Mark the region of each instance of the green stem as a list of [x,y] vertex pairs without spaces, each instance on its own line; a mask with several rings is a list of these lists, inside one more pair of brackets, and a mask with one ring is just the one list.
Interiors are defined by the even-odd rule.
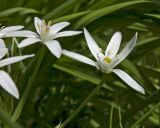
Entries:
[[0,120],[9,127],[12,128],[23,128],[21,126],[16,123],[15,123],[11,120],[9,116],[8,116],[3,112],[0,110]]
[[119,106],[119,124],[120,128],[123,128],[122,122],[121,109]]
[[98,85],[94,88],[90,94],[82,103],[73,113],[74,114],[72,114],[57,128],[64,128],[68,123],[72,121],[72,120],[85,106],[92,97],[94,97],[103,85],[104,83],[104,76],[103,78],[99,85]]
[[37,64],[33,73],[30,79],[29,80],[24,92],[15,110],[12,116],[12,120],[15,121],[18,119],[21,113],[27,98],[31,89],[33,85],[38,72],[42,61],[44,57],[45,53],[44,49],[42,46],[40,50],[41,51],[40,54],[40,56],[39,56]]
[[113,103],[111,109],[110,114],[109,127],[110,128],[112,128],[112,124],[113,120],[112,122],[113,118],[113,111],[114,105]]
[[131,127],[132,128],[134,128],[142,123],[154,110],[160,106],[160,103],[158,103],[146,113],[135,122]]

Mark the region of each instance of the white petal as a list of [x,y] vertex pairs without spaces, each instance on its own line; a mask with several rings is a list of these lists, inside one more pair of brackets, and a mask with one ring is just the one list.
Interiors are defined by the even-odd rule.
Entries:
[[143,88],[132,78],[125,72],[119,69],[113,69],[113,72],[117,75],[127,84],[132,88],[137,91],[143,94],[145,94],[145,92]]
[[4,27],[1,31],[3,33],[16,31],[22,29],[24,26],[17,25],[17,26]]
[[30,54],[32,55],[28,55],[20,56],[12,57],[5,59],[1,60],[0,63],[0,67],[1,67],[15,63],[23,60],[34,56],[34,54]]
[[52,53],[54,55],[58,58],[60,58],[61,54],[61,47],[58,41],[54,40],[50,41],[45,42],[45,44]]
[[42,20],[37,17],[34,18],[34,23],[37,33],[40,34],[41,29],[43,22]]
[[5,37],[37,37],[37,34],[31,31],[27,30],[19,30],[21,31],[16,31],[7,33],[3,36]]
[[97,44],[90,34],[89,33],[85,27],[84,29],[84,33],[87,44],[91,52],[96,59],[97,61],[98,59],[97,55],[99,54],[100,50],[99,46]]
[[113,61],[113,68],[126,58],[130,53],[134,47],[136,43],[137,39],[137,34],[138,34],[137,32],[133,38],[132,36],[132,38],[122,51],[113,59],[116,61]]
[[70,36],[77,35],[83,32],[79,31],[63,31],[65,32],[60,32],[55,35],[54,38],[55,39],[61,37],[65,37]]
[[8,52],[8,48],[6,48],[4,40],[0,39],[0,59],[2,59],[7,53]]
[[15,84],[8,74],[5,72],[1,70],[0,73],[0,83],[1,87],[5,90],[10,94],[16,98],[18,99],[19,97],[19,93],[17,88]]
[[56,24],[55,24],[51,26],[50,30],[54,33],[57,33],[58,32],[70,24],[69,22],[61,22]]
[[8,49],[6,48],[2,48],[4,49],[0,49],[0,59],[1,59],[8,53]]
[[40,41],[40,39],[36,38],[27,38],[23,40],[19,43],[21,44],[18,44],[18,48],[26,47],[26,46],[36,43]]
[[3,39],[0,39],[0,49],[5,48],[6,48],[6,47],[5,43]]
[[76,60],[90,65],[95,66],[96,66],[94,61],[89,58],[84,56],[77,53],[66,50],[62,50],[62,54],[68,57]]
[[112,58],[116,55],[119,49],[122,37],[122,36],[121,32],[116,32],[112,37],[106,49],[105,54],[107,57]]

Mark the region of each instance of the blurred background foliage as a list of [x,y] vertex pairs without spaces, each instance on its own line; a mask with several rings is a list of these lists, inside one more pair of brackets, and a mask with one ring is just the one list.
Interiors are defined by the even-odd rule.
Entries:
[[[26,29],[36,30],[33,25],[33,18],[36,16],[44,19],[47,21],[51,20],[53,24],[63,21],[68,21],[72,24],[66,29],[81,30],[85,26],[100,46],[105,49],[113,33],[117,31],[122,31],[123,37],[121,48],[125,45],[136,32],[138,32],[138,41],[134,49],[127,59],[122,62],[119,66],[131,75],[143,86],[146,91],[146,95],[141,95],[130,88],[124,83],[114,74],[110,74],[106,76],[106,83],[92,100],[88,102],[84,109],[67,125],[67,128],[160,128],[160,35],[160,0],[152,0],[148,1],[144,0],[59,0],[0,0],[0,20],[1,26],[24,25]],[[51,128],[66,120],[72,113],[83,101],[98,84],[102,77],[102,73],[98,71],[94,68],[84,64],[75,61],[63,56],[58,61],[43,45],[35,44],[22,49],[21,50],[22,54],[36,53],[34,59],[13,65],[11,74],[15,81],[20,92],[20,100],[15,100],[1,89],[1,96],[0,103],[1,110],[5,111],[13,120],[18,122],[23,128]],[[92,57],[84,39],[84,35],[82,33],[81,35],[59,39],[62,46],[62,48],[77,52],[92,58]],[[20,38],[16,39],[5,39],[7,45],[10,49],[10,55],[17,55],[21,54],[17,48],[14,42],[21,42]],[[2,120],[0,125],[3,125]]]

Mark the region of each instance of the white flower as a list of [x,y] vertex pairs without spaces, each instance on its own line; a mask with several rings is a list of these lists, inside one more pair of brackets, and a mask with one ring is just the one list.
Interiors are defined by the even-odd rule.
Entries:
[[99,70],[106,73],[114,72],[117,75],[126,83],[132,88],[139,92],[143,93],[144,94],[145,92],[143,88],[133,79],[125,72],[119,69],[114,69],[115,65],[116,66],[127,57],[134,47],[137,39],[137,32],[135,35],[129,42],[125,48],[118,54],[117,53],[119,49],[122,37],[121,33],[120,32],[116,32],[111,39],[105,51],[105,54],[102,53],[102,49],[100,48],[99,47],[87,30],[84,27],[84,33],[86,41],[91,52],[94,57],[95,57],[96,61],[96,62],[87,57],[84,56],[67,50],[62,50],[62,54],[71,58],[87,64],[94,66]]
[[[8,73],[2,70],[0,70],[0,86],[9,93],[13,96],[18,99],[19,97],[19,93],[17,88],[14,82],[11,78]],[[12,57],[5,59],[1,60],[6,54],[7,54],[8,50],[5,45],[4,41],[1,39],[0,38],[0,68],[4,66],[12,64],[20,61],[34,56],[34,54],[21,56]]]
[[34,34],[32,31],[26,30],[20,30],[25,27],[24,26],[17,25],[17,26],[3,27],[0,29],[0,38],[9,37],[33,37],[33,33]]
[[38,34],[34,33],[33,36],[35,37],[25,39],[17,46],[20,48],[36,43],[42,41],[43,44],[46,45],[53,55],[54,55],[58,58],[60,58],[61,54],[61,47],[58,41],[53,39],[56,39],[60,37],[63,37],[75,35],[82,33],[79,31],[68,31],[58,32],[69,25],[71,23],[66,22],[62,22],[52,25],[51,26],[51,22],[46,23],[45,21],[40,19],[36,17],[35,16],[34,21],[35,26],[37,33]]

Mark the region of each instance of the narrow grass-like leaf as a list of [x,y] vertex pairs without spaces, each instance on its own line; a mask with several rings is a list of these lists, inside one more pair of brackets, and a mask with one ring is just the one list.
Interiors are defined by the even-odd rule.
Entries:
[[88,14],[90,11],[86,11],[82,12],[74,13],[70,15],[66,15],[56,19],[52,20],[52,24],[53,24],[64,21],[69,21],[73,19],[77,18],[84,15]]
[[64,13],[65,13],[74,7],[75,7],[76,4],[79,3],[79,0],[69,0],[67,1],[66,1],[61,5],[49,13],[45,16],[43,18],[46,20],[50,20],[54,18],[56,18]]
[[113,5],[100,9],[99,9],[95,11],[93,11],[84,17],[79,21],[78,22],[77,24],[76,22],[75,28],[79,28],[83,26],[85,26],[90,23],[103,16],[113,12],[117,10],[121,9],[125,7],[137,4],[148,2],[149,1],[143,0],[139,1],[134,1],[124,2],[119,4]]
[[85,73],[79,70],[72,67],[72,68],[66,65],[62,65],[61,67],[61,64],[56,64],[56,63],[52,66],[54,67],[61,70],[69,73],[75,76],[77,76],[81,78],[89,81],[95,84],[98,84],[100,82],[100,78],[96,76],[94,77],[90,75],[92,74],[89,74],[85,72]]
[[8,115],[6,114],[1,110],[0,111],[0,120],[3,122],[4,126],[11,128],[22,128],[20,125],[12,121]]
[[142,117],[138,119],[131,127],[132,128],[134,128],[142,123],[154,110],[160,106],[160,103],[158,103],[151,108],[151,109],[141,116]]
[[15,13],[21,13],[23,15],[32,13],[36,14],[34,13],[40,13],[34,9],[21,7],[15,7],[17,8],[12,8],[5,10],[1,12],[0,13],[0,18],[9,16]]

